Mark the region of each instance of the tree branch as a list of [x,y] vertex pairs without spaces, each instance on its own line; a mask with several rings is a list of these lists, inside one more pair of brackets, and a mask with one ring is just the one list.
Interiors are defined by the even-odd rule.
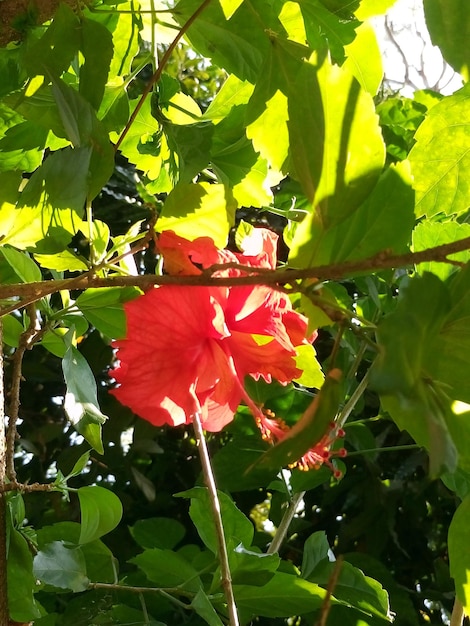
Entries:
[[[6,501],[4,493],[0,493],[0,624],[9,624],[9,613],[7,587],[7,555],[6,532]],[[4,388],[3,357],[3,324],[0,318],[0,487],[4,487],[6,480],[6,448],[4,403],[5,405]]]
[[[151,275],[98,277],[93,270],[79,276],[62,280],[0,285],[0,299],[15,297],[22,299],[0,310],[0,315],[5,315],[45,296],[63,290],[83,290],[89,288],[127,286],[136,286],[145,290],[157,285],[214,286],[270,285],[278,288],[296,281],[308,279],[327,280],[338,280],[365,272],[378,271],[410,266],[432,261],[436,262],[455,263],[449,256],[470,249],[470,237],[424,250],[397,255],[387,251],[383,251],[371,257],[356,261],[350,261],[300,269],[284,268],[271,270],[236,264],[214,265],[198,275]],[[228,277],[219,275],[222,268],[236,268],[246,275]]]

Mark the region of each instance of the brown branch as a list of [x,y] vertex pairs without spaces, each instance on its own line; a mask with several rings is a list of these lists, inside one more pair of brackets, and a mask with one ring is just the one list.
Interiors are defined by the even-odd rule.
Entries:
[[[237,286],[262,284],[277,287],[294,283],[299,280],[311,279],[324,280],[336,280],[367,272],[405,267],[431,261],[453,263],[449,256],[470,249],[470,237],[424,250],[397,255],[388,251],[384,251],[365,259],[300,269],[285,268],[270,270],[235,264],[215,265],[198,275],[169,275],[159,276],[153,275],[97,277],[93,270],[77,277],[53,281],[0,285],[0,299],[15,297],[22,299],[0,310],[1,316],[60,290],[83,290],[89,288],[127,286],[136,286],[145,290],[157,285],[212,286]],[[216,275],[224,267],[235,267],[246,274],[231,277]]]
[[331,599],[339,577],[341,570],[343,562],[343,557],[344,556],[340,555],[335,562],[334,568],[328,583],[326,596],[325,596],[321,610],[320,616],[317,622],[316,621],[316,626],[326,626],[326,624],[331,607]]
[[53,483],[20,483],[16,481],[12,482],[4,483],[0,488],[0,493],[4,493],[14,491],[21,493],[48,492],[58,490],[57,486]]
[[[0,492],[0,624],[8,624],[9,620],[9,613],[7,587],[7,548],[6,525],[6,500],[4,494]],[[5,403],[4,390],[3,359],[3,324],[0,318],[0,487],[4,487],[6,480],[6,448],[4,404]]]
[[22,365],[24,354],[31,347],[41,330],[37,319],[35,306],[32,303],[28,308],[28,312],[30,320],[28,328],[21,334],[19,345],[13,358],[12,381],[10,392],[10,400],[8,412],[8,425],[6,437],[6,474],[11,482],[16,482],[16,471],[14,465],[14,458],[15,444],[17,437],[17,430],[16,426],[19,414],[20,400],[20,389],[22,377]]

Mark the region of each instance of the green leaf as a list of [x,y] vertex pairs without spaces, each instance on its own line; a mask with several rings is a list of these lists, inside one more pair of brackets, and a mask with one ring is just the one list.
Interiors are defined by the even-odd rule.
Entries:
[[9,314],[2,318],[3,332],[3,341],[8,345],[14,347],[18,347],[21,334],[23,333],[25,329],[19,320],[13,315]]
[[461,74],[468,80],[470,69],[470,48],[469,44],[470,28],[470,15],[467,2],[463,0],[424,0],[424,9],[426,21],[432,43],[439,47],[445,60],[452,66],[455,71]]
[[328,10],[320,0],[312,0],[307,3],[300,3],[300,7],[304,18],[305,28],[308,42],[313,50],[323,51],[328,49],[334,62],[340,65],[345,61],[345,46],[352,43],[355,37],[355,29],[359,26],[359,22],[354,19],[345,20],[339,15]]
[[208,597],[201,587],[197,592],[191,603],[191,606],[197,614],[201,616],[209,626],[223,626],[223,623],[215,610]]
[[80,67],[79,80],[79,93],[98,111],[103,96],[113,52],[112,35],[106,27],[91,19],[81,18],[81,43],[80,47],[86,62]]
[[458,507],[454,515],[450,524],[448,538],[448,545],[450,565],[450,573],[455,581],[456,594],[462,605],[466,614],[470,613],[470,581],[469,577],[470,563],[470,544],[468,540],[468,522],[470,514],[470,495],[467,495]]
[[37,265],[26,252],[21,252],[9,246],[3,246],[0,250],[0,252],[22,282],[32,282],[41,281],[42,279],[41,271]]
[[[267,55],[271,41],[270,34],[274,33],[282,35],[285,31],[278,18],[272,5],[268,2],[253,2],[245,0],[228,22],[219,3],[211,2],[191,25],[187,34],[192,46],[206,57],[213,59],[214,63],[241,79],[254,83],[260,71],[263,60]],[[180,25],[184,25],[200,5],[200,0],[181,0],[173,11],[173,16]]]
[[8,594],[8,604],[11,619],[22,622],[30,622],[41,615],[34,598],[33,592],[35,587],[35,578],[33,574],[33,557],[26,540],[20,532],[11,526],[9,526],[9,538],[7,568]]
[[308,579],[321,561],[328,558],[328,553],[330,548],[325,531],[317,531],[309,536],[304,545],[301,570],[303,579]]
[[[261,587],[238,585],[234,585],[234,592],[237,605],[242,609],[256,615],[268,617],[289,617],[293,615],[301,615],[319,609],[322,604],[326,592],[319,586],[292,575],[278,572],[267,584]],[[333,598],[333,603],[337,602]]]
[[62,361],[62,366],[67,387],[64,404],[64,408],[69,419],[78,433],[82,435],[95,450],[102,454],[103,448],[101,437],[101,425],[108,419],[101,411],[98,405],[96,383],[92,372],[86,360],[74,346],[70,345]]
[[[211,506],[209,496],[207,489],[197,487],[187,491],[176,494],[179,497],[191,497],[190,516],[204,544],[215,554],[218,552],[218,544],[211,510]],[[226,542],[229,551],[233,549],[240,544],[251,547],[254,531],[252,522],[241,512],[227,495],[222,492],[218,492]]]
[[139,545],[144,548],[149,548],[172,549],[182,540],[186,533],[185,527],[179,522],[173,519],[160,517],[161,518],[151,518],[139,520],[129,529],[132,536]]
[[139,295],[140,291],[133,287],[127,287],[123,288],[117,287],[115,288],[90,288],[80,294],[76,300],[76,304],[91,324],[106,336],[115,339],[124,337],[126,332],[126,321],[123,304]]
[[[470,236],[470,225],[466,223],[461,224],[453,221],[445,222],[432,222],[427,220],[419,223],[413,231],[413,249],[416,252],[444,244],[453,242]],[[415,269],[420,275],[427,271],[432,272],[443,281],[456,271],[456,267],[449,263],[430,262],[420,263]],[[465,251],[452,255],[448,255],[450,259],[464,263],[470,261],[470,251]]]
[[91,542],[110,532],[117,526],[121,519],[122,515],[122,505],[118,497],[111,491],[102,487],[96,486],[79,487],[78,492],[81,514],[81,527],[79,543],[84,544]]
[[60,4],[52,22],[42,37],[27,47],[24,62],[31,77],[41,74],[48,76],[49,71],[58,76],[67,70],[79,48],[80,34],[80,27],[78,18],[67,4]]
[[377,15],[381,15],[387,12],[387,10],[395,4],[396,0],[361,0],[359,7],[355,11],[356,17],[360,20],[364,20],[370,17],[373,17]]
[[59,271],[87,271],[89,268],[86,262],[75,254],[75,253],[69,250],[65,250],[54,254],[35,254],[34,258],[42,267]]
[[383,74],[382,58],[375,31],[372,25],[368,22],[365,22],[356,28],[356,37],[352,42],[345,46],[346,60],[342,66],[353,74],[363,89],[373,96],[376,95],[382,82]]
[[52,585],[59,588],[72,590],[75,593],[86,590],[89,584],[89,580],[86,575],[86,570],[85,561],[80,547],[67,547],[63,541],[56,541],[48,544],[34,556],[33,569],[34,574],[41,582]]
[[148,579],[162,587],[180,587],[188,591],[197,592],[201,587],[201,581],[195,568],[184,558],[180,555],[170,550],[163,550],[156,548],[146,550],[142,553],[130,559],[130,562],[135,564],[144,572]]
[[299,384],[305,387],[320,389],[324,381],[324,375],[321,366],[316,357],[316,353],[315,349],[311,344],[298,346],[296,349],[296,366],[303,371],[300,377],[294,380]]
[[432,274],[427,273],[422,276],[413,278],[406,287],[401,288],[399,299],[396,309],[384,318],[378,326],[377,336],[380,353],[371,371],[371,386],[382,394],[397,392],[407,395],[414,389],[423,375],[423,370],[429,369],[429,359],[432,358],[429,348],[434,339],[439,333],[443,323],[451,308],[450,295],[442,282]]
[[470,112],[470,88],[468,85],[451,96],[446,97],[428,111],[426,118],[415,134],[416,143],[409,154],[414,180],[414,186],[416,193],[416,213],[418,217],[424,215],[430,217],[441,212],[448,214],[461,213],[467,210],[470,203],[470,155],[468,151],[469,118]]
[[80,474],[87,465],[89,461],[90,457],[90,451],[88,450],[80,456],[78,460],[77,460],[69,474],[67,475],[67,479],[76,476]]
[[248,585],[261,586],[267,583],[272,577],[279,567],[281,560],[277,554],[267,554],[248,550],[240,543],[229,556],[230,566],[233,584],[244,584]]
[[0,104],[0,147],[0,172],[12,171],[31,172],[39,166],[43,158],[45,144],[47,139],[48,131],[43,127],[37,125],[27,120],[24,122],[22,116],[3,104]]
[[178,182],[183,183],[189,183],[197,174],[208,166],[210,158],[210,152],[214,130],[214,126],[211,122],[205,121],[195,124],[173,124],[167,121],[163,125],[163,129],[166,135],[169,148],[177,155],[178,169]]
[[[339,576],[334,589],[334,595],[337,600],[368,615],[374,615],[388,621],[392,621],[388,599],[388,595],[379,582],[365,575],[362,571],[346,561],[342,562]],[[327,588],[335,567],[335,563],[325,562],[315,570],[311,580]]]
[[342,388],[339,378],[340,374],[338,370],[331,370],[318,394],[297,423],[291,428],[280,442],[271,448],[255,463],[254,467],[267,468],[277,468],[284,467],[298,460],[312,447],[316,445],[327,432],[330,424],[334,421],[341,398]]
[[297,250],[298,240],[304,237],[306,230],[310,227],[310,244],[300,249],[300,257],[311,266],[363,259],[370,257],[384,250],[392,250],[397,254],[406,252],[415,221],[414,212],[414,193],[411,186],[411,180],[408,163],[404,162],[389,167],[382,175],[366,201],[350,216],[340,223],[326,228],[313,216],[308,215],[294,235],[291,254],[297,264]]
[[243,0],[220,0],[220,4],[227,20],[231,19],[230,18],[235,12],[243,2]]
[[234,222],[236,203],[229,189],[220,184],[198,183],[178,184],[168,196],[165,202],[162,216],[158,221],[158,231],[172,230],[181,236],[191,240],[201,236],[207,236],[212,238],[218,248],[226,247],[229,231]]

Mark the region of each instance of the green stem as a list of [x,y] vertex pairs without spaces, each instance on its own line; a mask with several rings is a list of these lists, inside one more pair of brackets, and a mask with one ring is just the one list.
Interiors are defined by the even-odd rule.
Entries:
[[294,495],[291,500],[287,509],[282,518],[278,528],[267,551],[268,554],[273,554],[278,552],[286,536],[288,529],[293,518],[301,501],[305,494],[305,490]]
[[371,453],[375,453],[392,452],[399,451],[416,450],[421,448],[421,446],[414,444],[406,444],[408,445],[394,446],[370,449],[360,450],[347,453],[348,458],[351,457]]

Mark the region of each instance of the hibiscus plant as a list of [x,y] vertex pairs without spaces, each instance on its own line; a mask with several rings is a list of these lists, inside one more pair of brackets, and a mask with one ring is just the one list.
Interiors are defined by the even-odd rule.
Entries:
[[408,98],[387,90],[373,20],[390,10],[395,0],[67,0],[56,2],[2,0],[0,4],[0,280],[2,353],[1,402],[5,427],[0,436],[0,623],[48,626],[118,624],[239,626],[244,625],[415,626],[426,623],[460,625],[470,612],[470,184],[468,94],[470,6],[462,0],[424,0],[426,27],[448,63],[463,76],[463,88],[448,96],[425,89]]

